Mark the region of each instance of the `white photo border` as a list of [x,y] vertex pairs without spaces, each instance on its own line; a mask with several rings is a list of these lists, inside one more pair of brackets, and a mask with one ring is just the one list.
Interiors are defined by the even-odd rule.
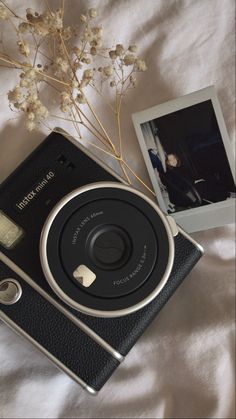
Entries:
[[[141,127],[141,124],[146,123],[158,118],[206,101],[211,100],[227,157],[233,178],[235,183],[235,164],[232,145],[229,138],[218,98],[213,85],[200,90],[150,108],[134,114],[132,116],[134,127],[153,187],[156,194],[156,198],[161,208],[162,196],[150,159]],[[180,226],[190,233],[216,227],[235,222],[235,198],[219,202],[170,214],[177,222]]]

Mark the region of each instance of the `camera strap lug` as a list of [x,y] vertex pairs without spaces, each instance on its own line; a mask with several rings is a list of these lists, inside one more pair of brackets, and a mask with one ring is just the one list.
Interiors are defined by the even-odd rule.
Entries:
[[179,230],[177,225],[175,221],[172,216],[167,215],[166,217],[170,227],[173,237],[177,236],[179,234]]

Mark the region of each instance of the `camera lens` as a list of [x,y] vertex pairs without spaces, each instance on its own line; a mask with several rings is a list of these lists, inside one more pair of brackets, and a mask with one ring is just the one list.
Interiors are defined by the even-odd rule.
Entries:
[[174,256],[173,245],[170,253],[170,243],[174,238],[168,232],[168,224],[164,217],[155,205],[145,196],[129,187],[111,182],[89,185],[81,188],[71,193],[60,202],[51,213],[45,227],[41,242],[43,251],[41,258],[43,263],[48,265],[44,271],[49,283],[58,295],[72,306],[86,313],[105,316],[126,314],[135,310],[137,306],[150,299],[150,295],[157,293],[167,279]]
[[[158,249],[155,234],[149,221],[139,209],[129,202],[108,196],[101,199],[97,199],[87,202],[82,207],[75,207],[75,211],[70,215],[65,223],[60,235],[59,242],[60,259],[64,270],[70,279],[75,282],[73,272],[81,265],[85,266],[96,275],[96,280],[85,290],[88,294],[103,298],[114,298],[131,293],[147,280],[155,263]],[[80,282],[76,281],[77,287],[83,287],[83,283],[87,282],[85,277]]]
[[104,225],[96,228],[91,232],[88,238],[87,245],[89,255],[91,259],[95,265],[102,269],[108,270],[112,270],[120,268],[126,263],[130,256],[131,252],[131,243],[130,239],[128,235],[124,230],[117,226],[113,225]]

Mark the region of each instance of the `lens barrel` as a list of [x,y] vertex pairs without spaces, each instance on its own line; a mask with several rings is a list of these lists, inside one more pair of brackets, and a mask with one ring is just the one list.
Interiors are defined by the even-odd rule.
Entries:
[[168,278],[173,262],[173,238],[166,218],[151,200],[144,195],[130,187],[113,182],[100,182],[77,190],[66,196],[53,210],[47,220],[42,233],[41,244],[41,263],[47,280],[56,293],[71,306],[88,314],[109,317],[126,314],[136,310],[150,301],[161,290]]

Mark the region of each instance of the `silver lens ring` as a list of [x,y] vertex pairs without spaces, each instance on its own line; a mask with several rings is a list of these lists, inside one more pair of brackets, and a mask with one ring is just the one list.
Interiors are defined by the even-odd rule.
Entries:
[[[129,186],[114,182],[96,182],[79,188],[66,195],[53,209],[49,215],[45,223],[41,234],[40,245],[40,255],[41,265],[45,276],[50,286],[60,299],[73,308],[81,312],[92,316],[108,318],[121,316],[130,314],[142,308],[151,302],[161,291],[167,282],[173,266],[174,258],[174,241],[172,232],[169,224],[165,216],[156,204],[148,197],[141,192]],[[148,296],[141,300],[137,303],[125,308],[116,310],[107,310],[95,309],[79,303],[73,299],[62,290],[55,279],[50,268],[47,251],[48,238],[50,230],[55,219],[64,206],[76,197],[86,192],[100,188],[109,188],[127,191],[141,198],[154,209],[162,223],[167,236],[169,249],[168,258],[163,276],[157,285]]]

